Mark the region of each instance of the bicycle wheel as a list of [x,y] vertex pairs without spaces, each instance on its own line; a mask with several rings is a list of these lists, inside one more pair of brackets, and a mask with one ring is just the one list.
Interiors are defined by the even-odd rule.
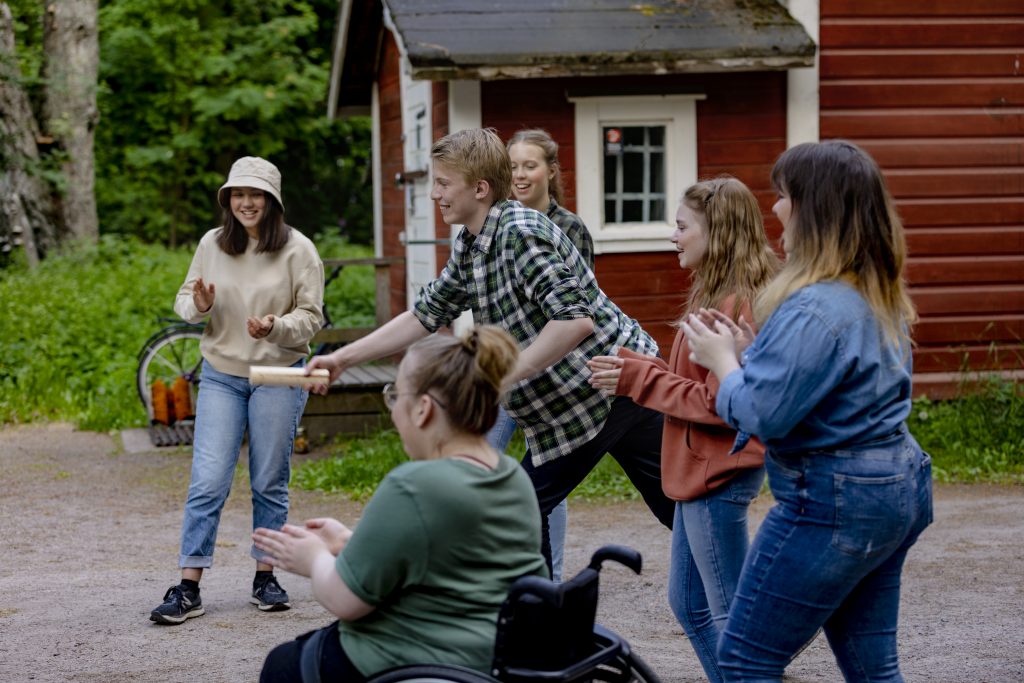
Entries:
[[195,402],[199,382],[202,362],[199,343],[202,335],[202,328],[198,326],[178,325],[163,329],[148,340],[139,355],[139,362],[137,372],[137,391],[149,419],[153,420],[153,413],[150,393],[153,382],[160,379],[170,388],[178,377],[183,377],[190,383],[193,406]]

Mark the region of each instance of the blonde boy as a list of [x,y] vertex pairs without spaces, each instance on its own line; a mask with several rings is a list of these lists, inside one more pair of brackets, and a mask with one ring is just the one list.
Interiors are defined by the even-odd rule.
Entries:
[[401,351],[416,340],[452,323],[464,310],[472,310],[475,323],[500,325],[516,339],[522,350],[517,365],[507,379],[502,404],[525,433],[529,450],[522,464],[532,479],[541,506],[544,553],[551,565],[546,515],[583,480],[607,451],[616,458],[658,519],[670,528],[675,505],[662,494],[660,479],[661,414],[636,405],[626,397],[607,398],[589,384],[588,358],[598,355],[613,355],[622,347],[648,355],[657,355],[657,343],[601,291],[593,274],[568,238],[544,215],[507,198],[511,191],[511,165],[506,148],[493,130],[471,129],[449,134],[432,145],[434,199],[446,224],[462,227],[456,238],[452,255],[441,274],[421,290],[413,307],[368,336],[327,356],[313,358],[308,368],[329,368],[332,381],[346,368]]

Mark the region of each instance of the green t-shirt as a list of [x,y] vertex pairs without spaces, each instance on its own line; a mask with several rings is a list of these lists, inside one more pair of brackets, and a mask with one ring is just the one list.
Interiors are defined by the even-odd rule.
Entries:
[[548,575],[540,549],[540,516],[536,495],[527,475],[513,458],[503,455],[493,472],[461,460],[445,459],[404,463],[387,475],[368,504],[348,544],[335,561],[340,577],[359,598],[377,608],[370,614],[353,622],[340,622],[341,643],[346,654],[361,673],[367,676],[393,666],[422,663],[457,664],[488,672],[492,661],[498,611],[511,584],[521,575]]

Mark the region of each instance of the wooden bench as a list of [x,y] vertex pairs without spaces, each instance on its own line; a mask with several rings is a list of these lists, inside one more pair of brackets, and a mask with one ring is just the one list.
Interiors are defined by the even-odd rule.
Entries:
[[[310,394],[301,423],[310,442],[320,442],[337,434],[359,434],[375,431],[390,425],[390,418],[383,401],[382,390],[384,385],[395,380],[397,366],[389,361],[361,366],[347,370],[332,384],[327,395]],[[388,268],[405,262],[403,258],[361,258],[357,259],[324,259],[324,267],[328,270],[356,265],[373,265],[375,270],[375,298],[376,326],[382,325],[390,319],[389,285]],[[329,328],[321,330],[311,341],[314,347],[322,343],[348,344],[371,333],[376,327],[358,328]]]

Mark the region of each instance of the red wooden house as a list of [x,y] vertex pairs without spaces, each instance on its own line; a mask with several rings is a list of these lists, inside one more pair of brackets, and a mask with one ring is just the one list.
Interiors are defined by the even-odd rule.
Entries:
[[[912,254],[908,275],[922,319],[917,329],[916,387],[933,395],[949,394],[965,361],[975,368],[996,367],[1011,375],[1024,375],[1024,86],[1020,63],[1024,47],[1024,6],[1017,0],[789,0],[669,0],[526,0],[494,10],[472,0],[341,0],[329,106],[332,115],[372,115],[375,236],[378,256],[404,256],[405,270],[391,272],[391,313],[407,309],[417,288],[438,273],[448,255],[451,234],[429,200],[429,146],[449,131],[476,126],[495,127],[504,139],[522,127],[545,127],[559,143],[568,206],[582,217],[594,237],[598,280],[604,290],[668,349],[687,282],[668,252],[675,206],[684,187],[698,178],[730,173],[747,183],[759,197],[772,237],[782,230],[769,211],[773,198],[767,176],[776,157],[793,143],[842,136],[864,145],[882,164],[908,230]],[[622,135],[622,145],[605,144]]]

